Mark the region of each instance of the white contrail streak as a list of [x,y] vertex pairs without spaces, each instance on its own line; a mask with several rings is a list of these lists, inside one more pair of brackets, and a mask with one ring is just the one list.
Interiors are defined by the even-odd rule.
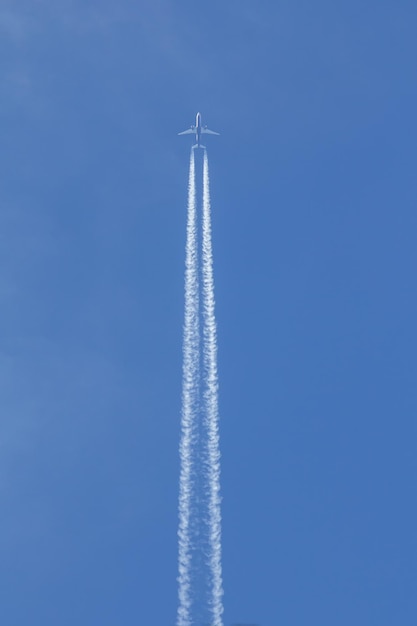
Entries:
[[197,241],[197,225],[194,150],[191,148],[189,174],[187,224],[185,274],[185,302],[183,344],[183,377],[180,455],[179,516],[178,538],[179,542],[178,567],[178,594],[179,602],[177,616],[177,626],[191,626],[192,622],[191,615],[192,600],[191,596],[192,532],[191,527],[193,488],[193,449],[195,433],[196,416],[198,411],[199,393],[199,368],[200,364],[199,343],[199,291]]
[[221,510],[220,477],[219,421],[218,402],[217,343],[214,288],[212,246],[211,233],[211,212],[209,182],[209,170],[207,153],[204,149],[203,178],[202,244],[202,270],[203,320],[204,327],[203,336],[204,394],[205,419],[207,432],[207,450],[208,504],[209,551],[210,583],[211,596],[210,601],[213,626],[222,626],[223,602],[222,568],[221,561]]

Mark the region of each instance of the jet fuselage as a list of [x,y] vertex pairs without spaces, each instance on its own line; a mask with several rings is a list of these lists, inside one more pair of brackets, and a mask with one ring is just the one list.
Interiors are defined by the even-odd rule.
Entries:
[[194,147],[200,147],[205,148],[201,142],[201,134],[207,134],[218,135],[219,133],[209,130],[206,126],[202,126],[202,117],[200,112],[197,112],[196,117],[195,125],[191,125],[190,129],[177,134],[181,135],[190,134],[194,134],[196,143]]

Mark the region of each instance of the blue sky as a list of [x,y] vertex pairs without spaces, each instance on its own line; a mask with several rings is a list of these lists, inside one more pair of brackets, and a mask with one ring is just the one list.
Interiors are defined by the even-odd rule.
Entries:
[[222,2],[3,0],[0,8],[1,146],[0,154],[1,446],[0,620],[6,626],[174,624],[176,609],[176,547],[184,248],[189,140],[175,135],[188,126],[199,109],[210,127],[223,133],[209,143],[219,347],[223,509],[225,622],[251,622],[266,626],[339,625],[415,626],[416,620],[416,356],[417,352],[416,237],[416,4],[410,1]]

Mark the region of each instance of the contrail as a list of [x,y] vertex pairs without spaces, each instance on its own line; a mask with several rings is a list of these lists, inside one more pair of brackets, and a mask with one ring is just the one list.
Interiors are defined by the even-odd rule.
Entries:
[[209,621],[211,626],[222,626],[223,598],[221,555],[221,509],[217,353],[217,346],[211,231],[211,216],[208,157],[204,148],[203,169],[201,232],[201,268],[198,242],[200,225],[197,213],[195,152],[191,149],[188,194],[185,277],[185,303],[183,349],[183,378],[180,459],[179,514],[178,599],[177,626],[192,626]]
[[183,378],[180,456],[179,515],[178,539],[179,543],[178,568],[178,594],[179,602],[177,616],[177,626],[191,626],[191,608],[192,604],[191,591],[192,540],[191,533],[193,500],[193,451],[199,399],[199,370],[200,366],[199,339],[199,295],[196,198],[194,149],[191,148],[189,173],[187,222],[185,276],[185,302],[183,344]]
[[223,602],[222,568],[221,561],[221,510],[220,477],[219,421],[218,402],[217,341],[214,289],[212,244],[211,231],[211,215],[208,156],[204,148],[203,177],[202,245],[202,280],[203,310],[203,342],[204,390],[203,394],[207,435],[207,450],[206,469],[208,480],[208,510],[210,586],[210,606],[213,626],[222,626]]

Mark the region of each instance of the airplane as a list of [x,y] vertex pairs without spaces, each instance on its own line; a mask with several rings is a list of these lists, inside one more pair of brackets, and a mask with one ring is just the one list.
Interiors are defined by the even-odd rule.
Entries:
[[220,135],[217,132],[209,130],[206,126],[202,126],[201,119],[201,113],[198,112],[196,115],[196,120],[195,127],[193,124],[188,130],[178,133],[178,135],[195,134],[196,143],[193,147],[197,147],[206,148],[201,143],[201,136],[204,132],[205,134]]

